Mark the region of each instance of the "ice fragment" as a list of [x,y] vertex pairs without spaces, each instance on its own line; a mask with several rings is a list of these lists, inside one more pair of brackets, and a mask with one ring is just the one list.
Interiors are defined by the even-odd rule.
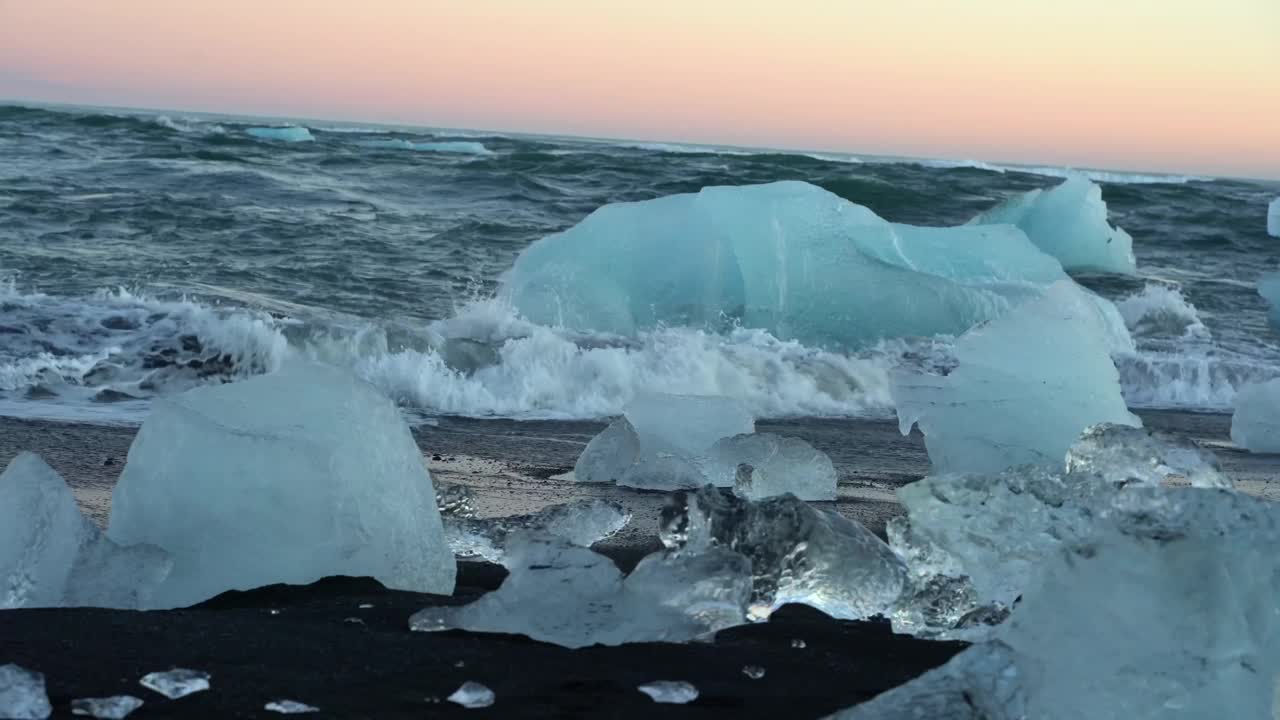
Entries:
[[46,692],[44,676],[40,673],[28,670],[14,664],[0,665],[0,717],[10,720],[43,720],[51,715],[52,709]]
[[493,705],[495,701],[495,694],[491,689],[482,684],[472,681],[466,681],[455,692],[448,696],[447,700],[468,709],[486,708]]
[[615,534],[629,522],[631,515],[617,502],[595,499],[587,499],[559,505],[551,505],[533,514],[482,519],[445,516],[444,523],[446,537],[453,554],[464,557],[479,557],[494,563],[502,563],[507,539],[513,532],[527,531],[544,533],[578,546],[588,547]]
[[285,699],[269,702],[264,706],[265,710],[282,714],[302,714],[319,712],[319,708],[299,702]]
[[672,704],[686,704],[698,698],[699,692],[695,686],[685,681],[655,681],[640,685],[637,689],[651,698],[657,703]]
[[178,668],[167,671],[149,673],[139,681],[142,686],[161,694],[170,699],[178,699],[194,693],[210,689],[210,676],[207,672]]
[[1236,398],[1230,433],[1232,440],[1236,445],[1256,453],[1280,453],[1280,379],[1274,379],[1265,383],[1246,385],[1238,390]]
[[93,717],[99,720],[122,720],[143,705],[144,701],[128,694],[101,698],[86,698],[73,700],[71,704],[72,713],[76,715]]

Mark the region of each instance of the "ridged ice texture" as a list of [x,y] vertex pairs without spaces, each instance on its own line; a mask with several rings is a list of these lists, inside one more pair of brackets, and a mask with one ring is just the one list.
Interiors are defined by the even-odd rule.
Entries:
[[727,491],[708,486],[697,491],[674,495],[663,513],[660,535],[663,544],[682,555],[694,555],[726,548],[749,558],[752,572],[752,614],[758,618],[787,603],[805,603],[841,619],[860,619],[887,612],[902,593],[908,575],[901,559],[882,541],[857,522],[830,511],[818,509],[789,495],[756,501],[740,498]]
[[768,433],[753,433],[721,439],[713,446],[703,469],[708,481],[717,486],[733,485],[737,494],[750,499],[758,499],[790,493],[802,500],[813,501],[834,500],[836,495],[837,473],[829,457],[802,439]]
[[954,352],[959,365],[946,376],[901,372],[894,374],[892,390],[902,432],[906,435],[914,424],[920,426],[935,473],[971,472],[992,473],[1024,463],[1059,467],[1067,449],[1087,426],[1099,423],[1141,425],[1125,406],[1117,371],[1110,356],[1106,321],[1091,298],[1074,283],[1064,282],[1053,285],[1042,298],[1026,303],[1008,315],[969,332],[957,340]]
[[1058,259],[1065,268],[1072,271],[1099,271],[1134,275],[1136,268],[1131,236],[1123,230],[1109,224],[1100,186],[1081,176],[1071,176],[1059,185],[1047,190],[1036,189],[1011,198],[999,206],[983,213],[970,221],[971,226],[1004,223],[1019,226],[1037,247]]
[[628,335],[663,325],[723,328],[734,322],[813,346],[856,348],[887,338],[958,334],[979,322],[996,317],[1065,276],[1060,263],[1037,249],[1021,230],[1009,225],[926,228],[888,223],[869,210],[810,184],[791,181],[752,186],[703,188],[700,192],[601,207],[571,229],[536,242],[518,256],[503,290],[523,316],[539,324]]
[[58,474],[34,453],[24,452],[15,457],[0,476],[0,608],[87,606],[133,609],[149,607],[153,593],[172,565],[166,553],[153,546],[122,547],[102,536],[98,529],[80,513],[70,488]]
[[1280,378],[1265,383],[1248,385],[1238,390],[1230,432],[1232,441],[1237,445],[1252,452],[1263,453],[1280,453]]
[[187,606],[231,589],[246,589],[274,583],[306,584],[330,575],[372,576],[391,588],[445,594],[453,590],[456,565],[444,537],[431,479],[410,430],[394,404],[369,384],[328,366],[300,364],[277,373],[230,384],[198,388],[158,402],[136,436],[113,498],[109,536],[122,543],[149,542],[167,550],[175,560],[174,570],[156,593],[156,604],[168,607]]
[[1136,427],[1104,423],[1088,428],[1067,452],[1065,465],[1066,475],[1078,478],[1090,476],[1114,485],[1160,485],[1172,477],[1181,477],[1195,487],[1218,488],[1232,488],[1235,484],[1221,471],[1221,463],[1212,453],[1201,449],[1191,439]]
[[410,629],[429,632],[453,629],[520,634],[570,648],[654,641],[682,642],[746,621],[746,608],[751,589],[750,563],[738,554],[724,550],[697,556],[668,556],[659,552],[647,557],[626,578],[608,557],[545,535],[518,533],[509,540],[505,563],[510,572],[500,587],[468,605],[453,607],[429,607],[410,617]]
[[543,533],[580,547],[588,547],[615,534],[629,522],[631,515],[618,502],[596,499],[586,499],[563,504],[549,506],[531,514],[491,518],[473,518],[444,515],[445,536],[453,553],[463,557],[479,557],[494,563],[503,563],[508,537],[520,531]]

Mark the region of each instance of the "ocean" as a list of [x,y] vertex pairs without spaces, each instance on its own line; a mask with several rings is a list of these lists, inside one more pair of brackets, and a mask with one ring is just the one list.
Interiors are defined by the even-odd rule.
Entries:
[[[1011,195],[1057,184],[1069,173],[1061,168],[826,153],[581,139],[317,121],[0,105],[0,415],[136,425],[153,399],[203,383],[235,381],[304,357],[347,367],[395,397],[413,422],[429,424],[441,418],[594,419],[614,415],[640,390],[738,397],[762,418],[891,418],[888,376],[895,366],[946,350],[947,338],[886,342],[857,349],[811,346],[736,323],[715,327],[661,326],[626,337],[541,326],[521,318],[501,297],[502,276],[531,242],[573,226],[598,207],[714,187],[801,179],[868,208],[890,221],[933,226],[959,225]],[[1134,408],[1226,411],[1241,385],[1280,376],[1280,337],[1268,328],[1257,279],[1280,266],[1276,240],[1266,235],[1267,204],[1280,193],[1277,182],[1084,170],[1101,187],[1111,221],[1133,235],[1137,276],[1079,275],[1075,279],[1118,304],[1138,351],[1114,356],[1127,402]]]

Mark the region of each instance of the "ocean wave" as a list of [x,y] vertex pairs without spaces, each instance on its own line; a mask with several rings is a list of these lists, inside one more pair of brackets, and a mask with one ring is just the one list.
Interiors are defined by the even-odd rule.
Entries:
[[157,115],[150,118],[153,123],[161,127],[177,132],[191,134],[225,134],[225,128],[218,124],[208,123],[190,119],[176,120],[167,115]]
[[310,142],[316,140],[307,127],[298,126],[285,126],[281,127],[248,127],[245,132],[252,137],[263,140],[290,142]]
[[1135,339],[1173,338],[1206,343],[1212,339],[1209,331],[1202,321],[1197,310],[1177,288],[1158,284],[1147,284],[1141,292],[1130,295],[1116,302],[1116,306]]
[[362,146],[371,148],[408,150],[422,152],[432,152],[479,155],[491,155],[495,153],[481,143],[472,141],[444,141],[414,142],[402,139],[388,139],[386,140],[371,140],[358,143]]

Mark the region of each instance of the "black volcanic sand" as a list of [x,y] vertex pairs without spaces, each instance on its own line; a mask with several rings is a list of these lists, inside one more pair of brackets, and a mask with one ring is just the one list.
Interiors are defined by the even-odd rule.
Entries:
[[[388,591],[369,579],[333,578],[305,587],[278,586],[224,595],[191,609],[148,613],[91,609],[12,610],[0,612],[0,663],[13,662],[44,673],[58,716],[68,716],[72,698],[129,693],[148,701],[133,717],[217,718],[274,717],[262,705],[281,697],[319,706],[323,716],[363,718],[432,717],[436,716],[569,718],[698,716],[816,718],[870,698],[944,662],[964,645],[894,636],[884,623],[836,621],[806,607],[784,607],[770,622],[726,630],[713,643],[647,644],[570,650],[516,636],[455,632],[422,634],[408,631],[408,616],[427,605],[468,602],[501,583],[502,568],[463,561],[454,597]],[[559,479],[603,423],[448,420],[414,429],[436,481],[470,485],[482,515],[512,514],[579,497],[608,497],[624,503],[636,517],[620,535],[596,546],[625,569],[657,545],[655,529],[664,494],[633,491],[606,485],[578,485]],[[839,500],[829,505],[882,533],[884,521],[900,511],[891,492],[925,474],[929,463],[919,434],[903,437],[891,421],[809,420],[758,422],[758,430],[802,437],[832,456],[840,476]],[[0,418],[0,467],[21,450],[37,451],[69,481],[89,516],[105,525],[111,492],[135,429]],[[1143,412],[1145,424],[1190,437],[1214,450],[1242,489],[1271,497],[1280,457],[1248,455],[1230,446],[1228,416],[1174,412]],[[170,702],[136,684],[141,675],[178,666],[209,671],[213,690]],[[688,706],[657,705],[634,688],[652,680],[689,680],[702,694]],[[442,700],[467,679],[494,689],[498,702],[487,710],[467,710]],[[745,665],[763,666],[766,677],[753,681],[742,672]]]

